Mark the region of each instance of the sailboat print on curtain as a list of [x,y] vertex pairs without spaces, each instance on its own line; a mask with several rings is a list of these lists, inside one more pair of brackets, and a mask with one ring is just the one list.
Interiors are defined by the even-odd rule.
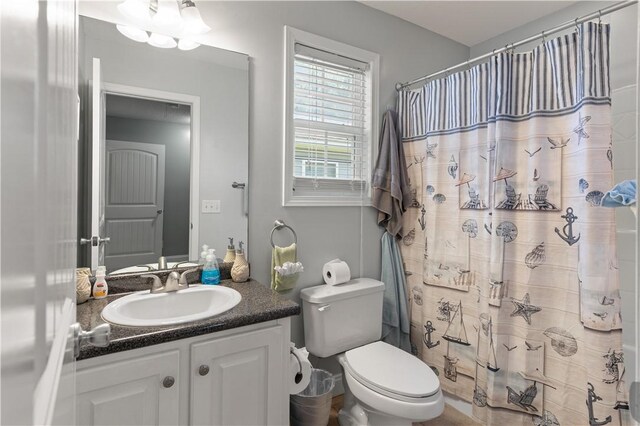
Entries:
[[457,344],[461,344],[466,346],[470,345],[467,334],[463,316],[462,307],[462,303],[460,302],[454,312],[450,320],[447,328],[442,336],[444,339]]
[[489,340],[490,338],[489,354],[488,352],[489,357],[486,365],[487,369],[495,373],[499,371],[500,369],[498,365],[494,341],[493,330],[493,325],[491,319],[489,322]]

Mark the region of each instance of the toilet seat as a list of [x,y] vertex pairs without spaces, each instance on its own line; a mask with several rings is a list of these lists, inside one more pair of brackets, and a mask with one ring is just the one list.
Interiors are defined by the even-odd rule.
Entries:
[[345,353],[343,367],[352,377],[364,386],[380,394],[396,400],[411,403],[421,403],[440,392],[440,382],[430,367],[412,355],[400,349],[383,342],[379,341],[350,350]]
[[[414,422],[421,422],[433,419],[441,415],[444,409],[444,398],[441,390],[439,390],[433,395],[421,399],[416,398],[412,401],[402,400],[396,396],[390,397],[370,388],[353,376],[346,367],[344,370],[344,377],[349,391],[362,407],[374,413],[383,413],[386,417],[390,416],[396,419],[392,422],[386,421],[375,423],[378,424],[403,424],[410,425]],[[343,356],[343,366],[346,366]]]

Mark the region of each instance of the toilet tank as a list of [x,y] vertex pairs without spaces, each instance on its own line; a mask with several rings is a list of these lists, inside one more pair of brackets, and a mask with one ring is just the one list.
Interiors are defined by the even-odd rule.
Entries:
[[323,285],[305,288],[300,292],[303,303],[303,311],[305,342],[307,350],[312,354],[318,357],[327,357],[379,340],[382,332],[382,315],[384,284],[377,280],[366,278],[358,278],[343,284],[333,286]]

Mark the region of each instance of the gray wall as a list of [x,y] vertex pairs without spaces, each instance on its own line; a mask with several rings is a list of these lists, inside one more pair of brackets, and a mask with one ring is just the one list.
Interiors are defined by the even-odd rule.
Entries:
[[165,165],[164,201],[163,224],[163,246],[162,255],[167,256],[187,256],[189,251],[189,204],[190,182],[190,124],[185,124],[108,116],[107,110],[106,129],[106,139],[164,145],[166,158]]
[[[198,4],[213,30],[209,38],[214,45],[247,53],[251,57],[250,90],[250,219],[249,224],[252,276],[265,284],[269,284],[270,254],[269,235],[275,218],[282,218],[298,232],[299,257],[306,267],[297,287],[287,296],[300,303],[299,289],[322,283],[321,267],[328,260],[339,257],[351,264],[352,275],[380,278],[380,231],[376,223],[376,214],[371,207],[281,207],[281,185],[284,96],[284,25],[290,26],[380,54],[380,112],[384,111],[387,105],[395,105],[396,94],[394,86],[397,81],[406,81],[464,60],[469,55],[467,47],[402,20],[355,2],[202,2]],[[301,318],[292,320],[292,337],[298,346],[304,344]],[[315,361],[316,365],[338,371],[338,365]],[[360,256],[364,264],[360,270]]]
[[200,214],[199,245],[206,243],[217,250],[218,256],[223,256],[228,236],[234,236],[239,240],[246,240],[248,220],[243,211],[241,191],[231,188],[233,180],[246,181],[248,174],[248,60],[246,55],[208,47],[203,47],[187,52],[154,48],[148,45],[130,41],[118,32],[113,24],[83,17],[80,38],[84,40],[84,56],[79,60],[86,79],[91,79],[92,57],[101,58],[103,82],[146,88],[196,96],[200,96],[200,199],[221,200],[221,214]]
[[[207,43],[217,47],[247,53],[250,58],[249,147],[250,187],[249,250],[253,278],[269,285],[271,247],[268,239],[274,220],[280,218],[297,230],[299,246],[299,257],[305,267],[296,289],[285,296],[300,303],[299,289],[322,283],[321,267],[328,260],[339,257],[351,264],[352,275],[378,278],[380,274],[380,238],[382,234],[376,223],[376,213],[369,207],[282,207],[281,203],[284,96],[284,25],[290,26],[380,54],[380,114],[390,105],[395,106],[396,93],[394,87],[396,81],[406,81],[460,62],[468,58],[468,47],[397,18],[355,2],[199,2],[198,7],[212,30],[207,36]],[[292,320],[292,339],[299,346],[304,344],[302,317]],[[335,363],[314,360],[314,365],[337,372],[340,368]],[[282,232],[283,241],[290,237]]]

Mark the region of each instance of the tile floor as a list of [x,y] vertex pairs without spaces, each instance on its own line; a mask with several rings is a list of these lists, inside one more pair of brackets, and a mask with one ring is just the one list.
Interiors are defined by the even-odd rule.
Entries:
[[[415,423],[414,426],[480,426],[481,424],[457,410],[445,404],[445,409],[442,415],[435,419],[421,423]],[[332,408],[329,421],[328,426],[338,426],[338,412],[342,406],[343,402],[342,396],[335,396],[332,401]]]

